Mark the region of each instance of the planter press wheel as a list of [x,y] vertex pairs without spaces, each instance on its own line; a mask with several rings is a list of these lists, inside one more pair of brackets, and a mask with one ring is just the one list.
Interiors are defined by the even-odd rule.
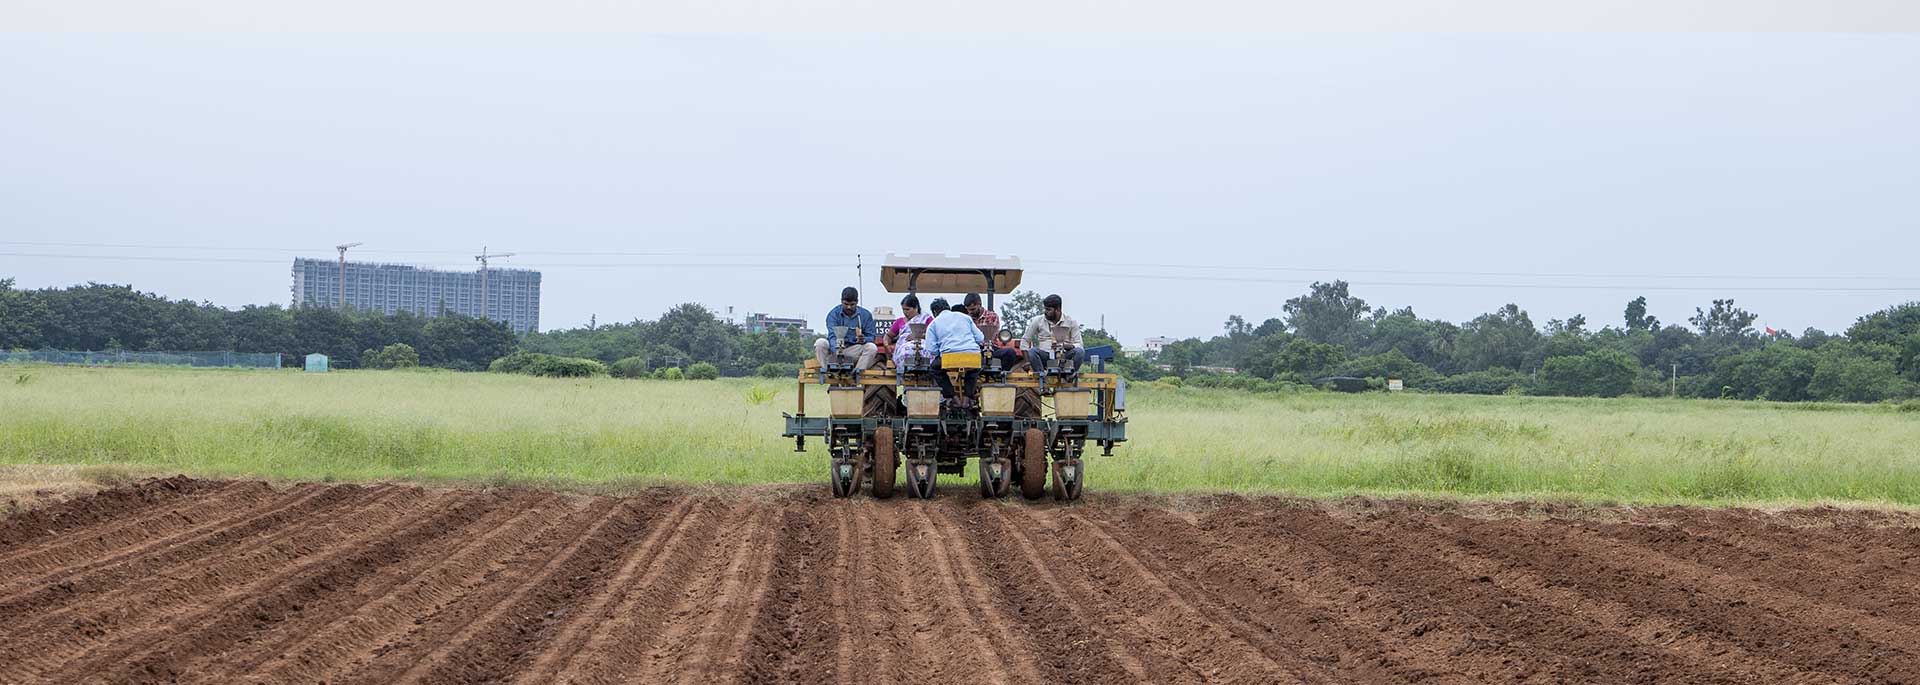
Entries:
[[872,496],[879,499],[886,499],[892,497],[897,471],[892,427],[883,426],[875,430],[872,440],[872,471],[871,475],[872,489]]
[[1024,432],[1022,450],[1019,456],[1021,463],[1021,493],[1024,498],[1030,500],[1038,499],[1046,492],[1046,480],[1048,472],[1048,463],[1044,433],[1036,428],[1031,428]]

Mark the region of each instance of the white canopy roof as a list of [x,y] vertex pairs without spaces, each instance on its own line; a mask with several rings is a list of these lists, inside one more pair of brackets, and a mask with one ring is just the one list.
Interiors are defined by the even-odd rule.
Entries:
[[882,265],[880,279],[886,291],[896,293],[912,292],[1009,294],[1021,283],[1022,269],[1018,258],[981,255],[914,254],[898,255],[889,253]]

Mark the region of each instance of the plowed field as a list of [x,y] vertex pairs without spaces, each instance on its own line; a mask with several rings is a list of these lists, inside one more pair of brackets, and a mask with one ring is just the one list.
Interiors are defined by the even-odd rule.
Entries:
[[986,502],[959,486],[932,502],[827,499],[824,487],[760,489],[718,494],[665,489],[619,498],[522,491],[444,491],[394,485],[269,485],[174,478],[121,489],[0,520],[0,681],[403,682],[831,681],[1474,682],[1920,682],[1920,525],[1911,514],[1832,510],[1551,510],[1360,501],[1320,504],[1277,498],[1223,498],[1168,506],[1156,500],[1094,495],[1076,506]]

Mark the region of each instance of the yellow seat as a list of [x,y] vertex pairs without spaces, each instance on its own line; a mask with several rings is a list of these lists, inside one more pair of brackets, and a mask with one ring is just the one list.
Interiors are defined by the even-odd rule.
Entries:
[[969,369],[982,369],[982,355],[977,352],[950,352],[942,354],[940,362],[942,370]]

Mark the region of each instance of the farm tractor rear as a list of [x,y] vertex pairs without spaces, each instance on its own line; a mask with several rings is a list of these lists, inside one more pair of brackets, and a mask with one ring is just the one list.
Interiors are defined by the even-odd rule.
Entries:
[[[835,497],[850,497],[866,486],[875,498],[887,498],[902,484],[910,498],[933,498],[941,476],[961,476],[973,460],[981,497],[1006,498],[1016,484],[1025,499],[1039,499],[1050,492],[1057,501],[1078,500],[1086,480],[1085,449],[1090,442],[1107,455],[1126,438],[1125,381],[1103,369],[1113,350],[1103,347],[1086,351],[1092,370],[1062,368],[1065,350],[1054,349],[1049,364],[1036,369],[1024,360],[1007,369],[988,350],[943,355],[936,370],[915,353],[903,369],[880,364],[857,374],[849,363],[807,361],[799,373],[797,409],[785,417],[784,437],[795,438],[796,451],[805,451],[809,437],[824,440],[829,456],[829,483]],[[883,285],[892,293],[985,293],[989,309],[994,295],[1010,293],[1021,281],[1018,259],[932,255],[889,256],[880,274]],[[980,373],[979,391],[964,402],[944,403],[934,374],[951,374],[954,388],[968,369]],[[823,388],[828,400],[825,416],[806,413],[808,387]],[[897,345],[922,345],[925,324],[911,324]],[[1005,346],[1015,337],[1010,329],[982,332]],[[1066,340],[1063,330],[1053,339]]]

